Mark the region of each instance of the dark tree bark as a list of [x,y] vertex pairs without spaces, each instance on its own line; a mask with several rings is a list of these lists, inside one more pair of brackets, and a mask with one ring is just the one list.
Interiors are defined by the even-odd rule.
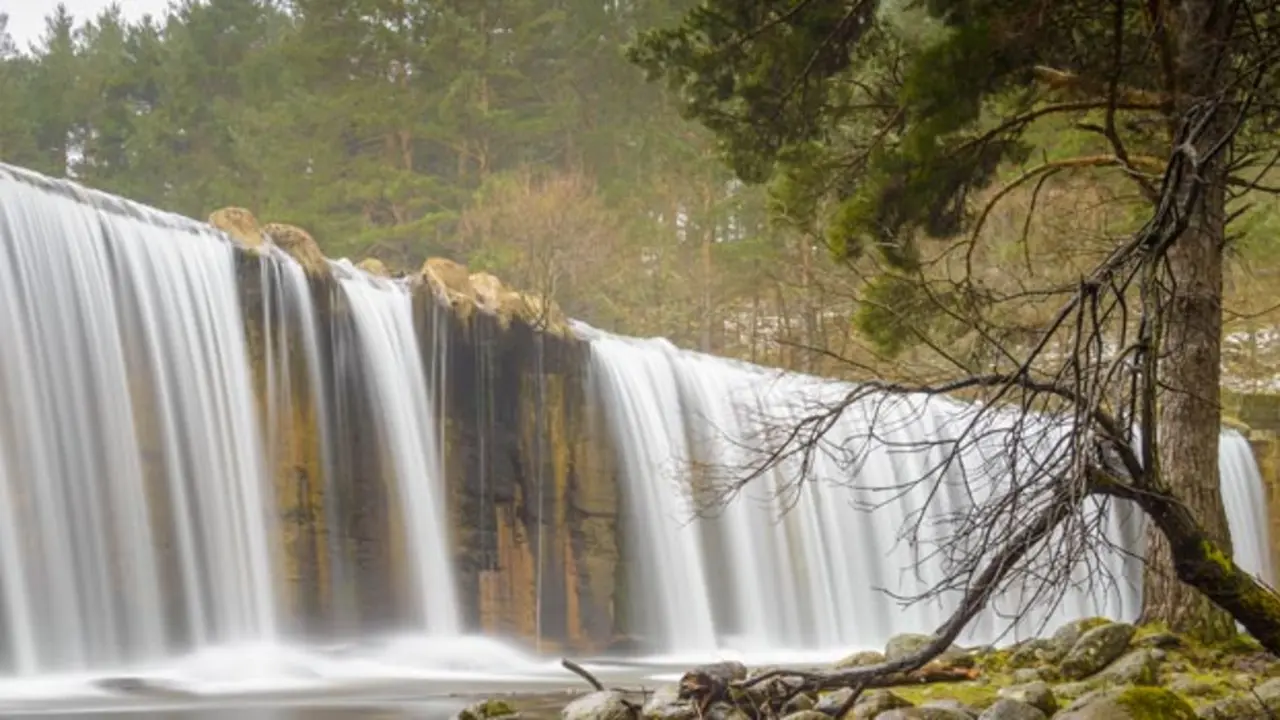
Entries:
[[[1220,366],[1222,322],[1223,248],[1226,232],[1226,153],[1220,153],[1201,167],[1204,183],[1189,215],[1186,230],[1168,251],[1167,262],[1172,285],[1164,314],[1159,375],[1162,387],[1158,415],[1158,477],[1186,505],[1210,540],[1229,556],[1231,541],[1220,488],[1218,453],[1220,425]],[[1171,82],[1179,116],[1185,116],[1191,104],[1211,96],[1225,78],[1218,59],[1222,41],[1229,36],[1233,12],[1226,3],[1209,0],[1188,0],[1170,5],[1176,61]],[[1158,526],[1148,530],[1147,566],[1144,575],[1144,621],[1165,622],[1172,629],[1207,642],[1230,637],[1235,631],[1231,618],[1203,595],[1179,580],[1170,543]],[[1204,132],[1193,140],[1201,157],[1206,157],[1225,132]],[[1229,109],[1223,106],[1212,124],[1229,133]]]

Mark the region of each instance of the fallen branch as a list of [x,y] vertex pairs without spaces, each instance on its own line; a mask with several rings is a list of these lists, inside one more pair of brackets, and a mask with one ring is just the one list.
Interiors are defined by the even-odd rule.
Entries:
[[603,684],[588,671],[578,664],[566,658],[562,658],[561,665],[586,681],[597,691],[601,691],[605,690]]

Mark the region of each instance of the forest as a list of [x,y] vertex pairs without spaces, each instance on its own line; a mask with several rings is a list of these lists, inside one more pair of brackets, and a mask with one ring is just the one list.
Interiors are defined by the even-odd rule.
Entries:
[[[851,319],[857,307],[874,307],[874,260],[836,261],[815,217],[829,211],[798,200],[794,177],[746,184],[724,162],[727,141],[687,117],[676,95],[647,78],[628,53],[644,31],[675,26],[697,4],[689,0],[464,2],[180,0],[164,16],[126,20],[117,8],[95,17],[73,17],[61,6],[51,12],[39,40],[19,48],[0,26],[0,159],[200,219],[224,205],[246,206],[261,218],[307,227],[330,257],[378,258],[394,269],[413,272],[427,256],[446,256],[525,288],[550,294],[574,317],[618,333],[667,336],[678,344],[766,364],[851,377],[933,373],[937,353],[911,348],[890,355]],[[1006,191],[979,229],[983,251],[974,254],[989,290],[1008,292],[1080,275],[1111,240],[1142,222],[1142,201],[1124,181],[1101,171],[1057,174]],[[1229,384],[1245,389],[1271,387],[1266,352],[1278,215],[1270,199],[1243,194],[1232,201],[1239,214],[1229,258],[1226,359]],[[1099,138],[1072,122],[1048,118],[1025,136],[1037,156],[1001,162],[998,177],[1015,178],[1038,160],[1095,154]],[[929,25],[906,3],[885,3],[882,11],[901,32],[902,43],[926,42]],[[1007,302],[1008,332],[1034,327],[1046,310],[1045,302]],[[934,251],[935,280],[953,272],[954,251],[940,244]],[[967,200],[977,209],[999,191],[995,186]],[[968,361],[984,362],[976,345]],[[888,59],[881,72],[899,72]]]

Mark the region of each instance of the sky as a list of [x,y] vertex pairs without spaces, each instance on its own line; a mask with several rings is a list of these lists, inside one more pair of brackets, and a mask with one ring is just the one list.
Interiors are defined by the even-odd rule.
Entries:
[[[40,37],[44,29],[44,18],[52,12],[57,4],[57,0],[0,0],[0,12],[9,15],[8,32],[13,36],[18,48],[25,50]],[[170,0],[116,0],[127,19],[134,20],[145,14],[160,16],[168,5]],[[77,22],[97,16],[101,11],[112,4],[112,0],[62,0]]]

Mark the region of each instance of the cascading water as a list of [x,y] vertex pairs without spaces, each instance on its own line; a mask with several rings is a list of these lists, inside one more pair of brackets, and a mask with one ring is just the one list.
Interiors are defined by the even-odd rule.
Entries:
[[0,338],[0,534],[5,659],[16,674],[111,667],[214,644],[272,639],[277,623],[268,543],[270,515],[231,247],[221,235],[187,220],[0,165]]
[[[931,631],[943,623],[961,595],[960,588],[904,608],[884,590],[908,598],[940,582],[947,572],[937,552],[948,530],[943,525],[970,514],[964,511],[1035,469],[1034,457],[1054,457],[1064,434],[1047,426],[1025,434],[1023,451],[1012,465],[1005,451],[1010,421],[992,410],[982,432],[991,435],[964,447],[956,463],[942,464],[977,409],[945,398],[901,397],[889,403],[860,403],[835,420],[824,444],[812,458],[815,480],[796,492],[788,487],[798,470],[793,457],[743,487],[711,517],[692,518],[692,497],[737,476],[760,460],[769,432],[795,427],[800,420],[846,393],[850,386],[679,350],[666,341],[623,338],[578,326],[591,343],[599,402],[606,408],[623,466],[641,567],[636,570],[643,605],[651,608],[643,634],[666,653],[712,652],[719,648],[764,655],[785,648],[840,652],[856,647],[880,647],[894,633]],[[1058,602],[1041,602],[1015,619],[1011,616],[1044,589],[1033,584],[1011,585],[970,627],[964,640],[982,643],[1039,634],[1069,619],[1095,614],[1132,619],[1140,609],[1143,518],[1125,503],[1094,504],[1087,517],[1099,520],[1106,539],[1128,552],[1103,552],[1092,567],[1080,564]],[[1225,497],[1241,566],[1270,576],[1261,481],[1247,442],[1237,432],[1224,432],[1221,460]],[[956,532],[973,548],[982,549],[981,528],[960,526]],[[914,546],[902,540],[902,530],[918,522],[921,530]],[[1110,582],[1090,582],[1091,574]],[[1011,513],[1000,521],[1017,522]]]
[[400,282],[369,276],[343,260],[332,264],[349,302],[367,369],[364,377],[378,410],[376,414],[382,444],[394,470],[410,547],[410,569],[413,574],[417,607],[420,611],[420,626],[433,636],[456,636],[461,627],[451,564],[448,557],[443,495],[443,470],[438,443],[440,435],[413,324],[412,300],[408,289]]

